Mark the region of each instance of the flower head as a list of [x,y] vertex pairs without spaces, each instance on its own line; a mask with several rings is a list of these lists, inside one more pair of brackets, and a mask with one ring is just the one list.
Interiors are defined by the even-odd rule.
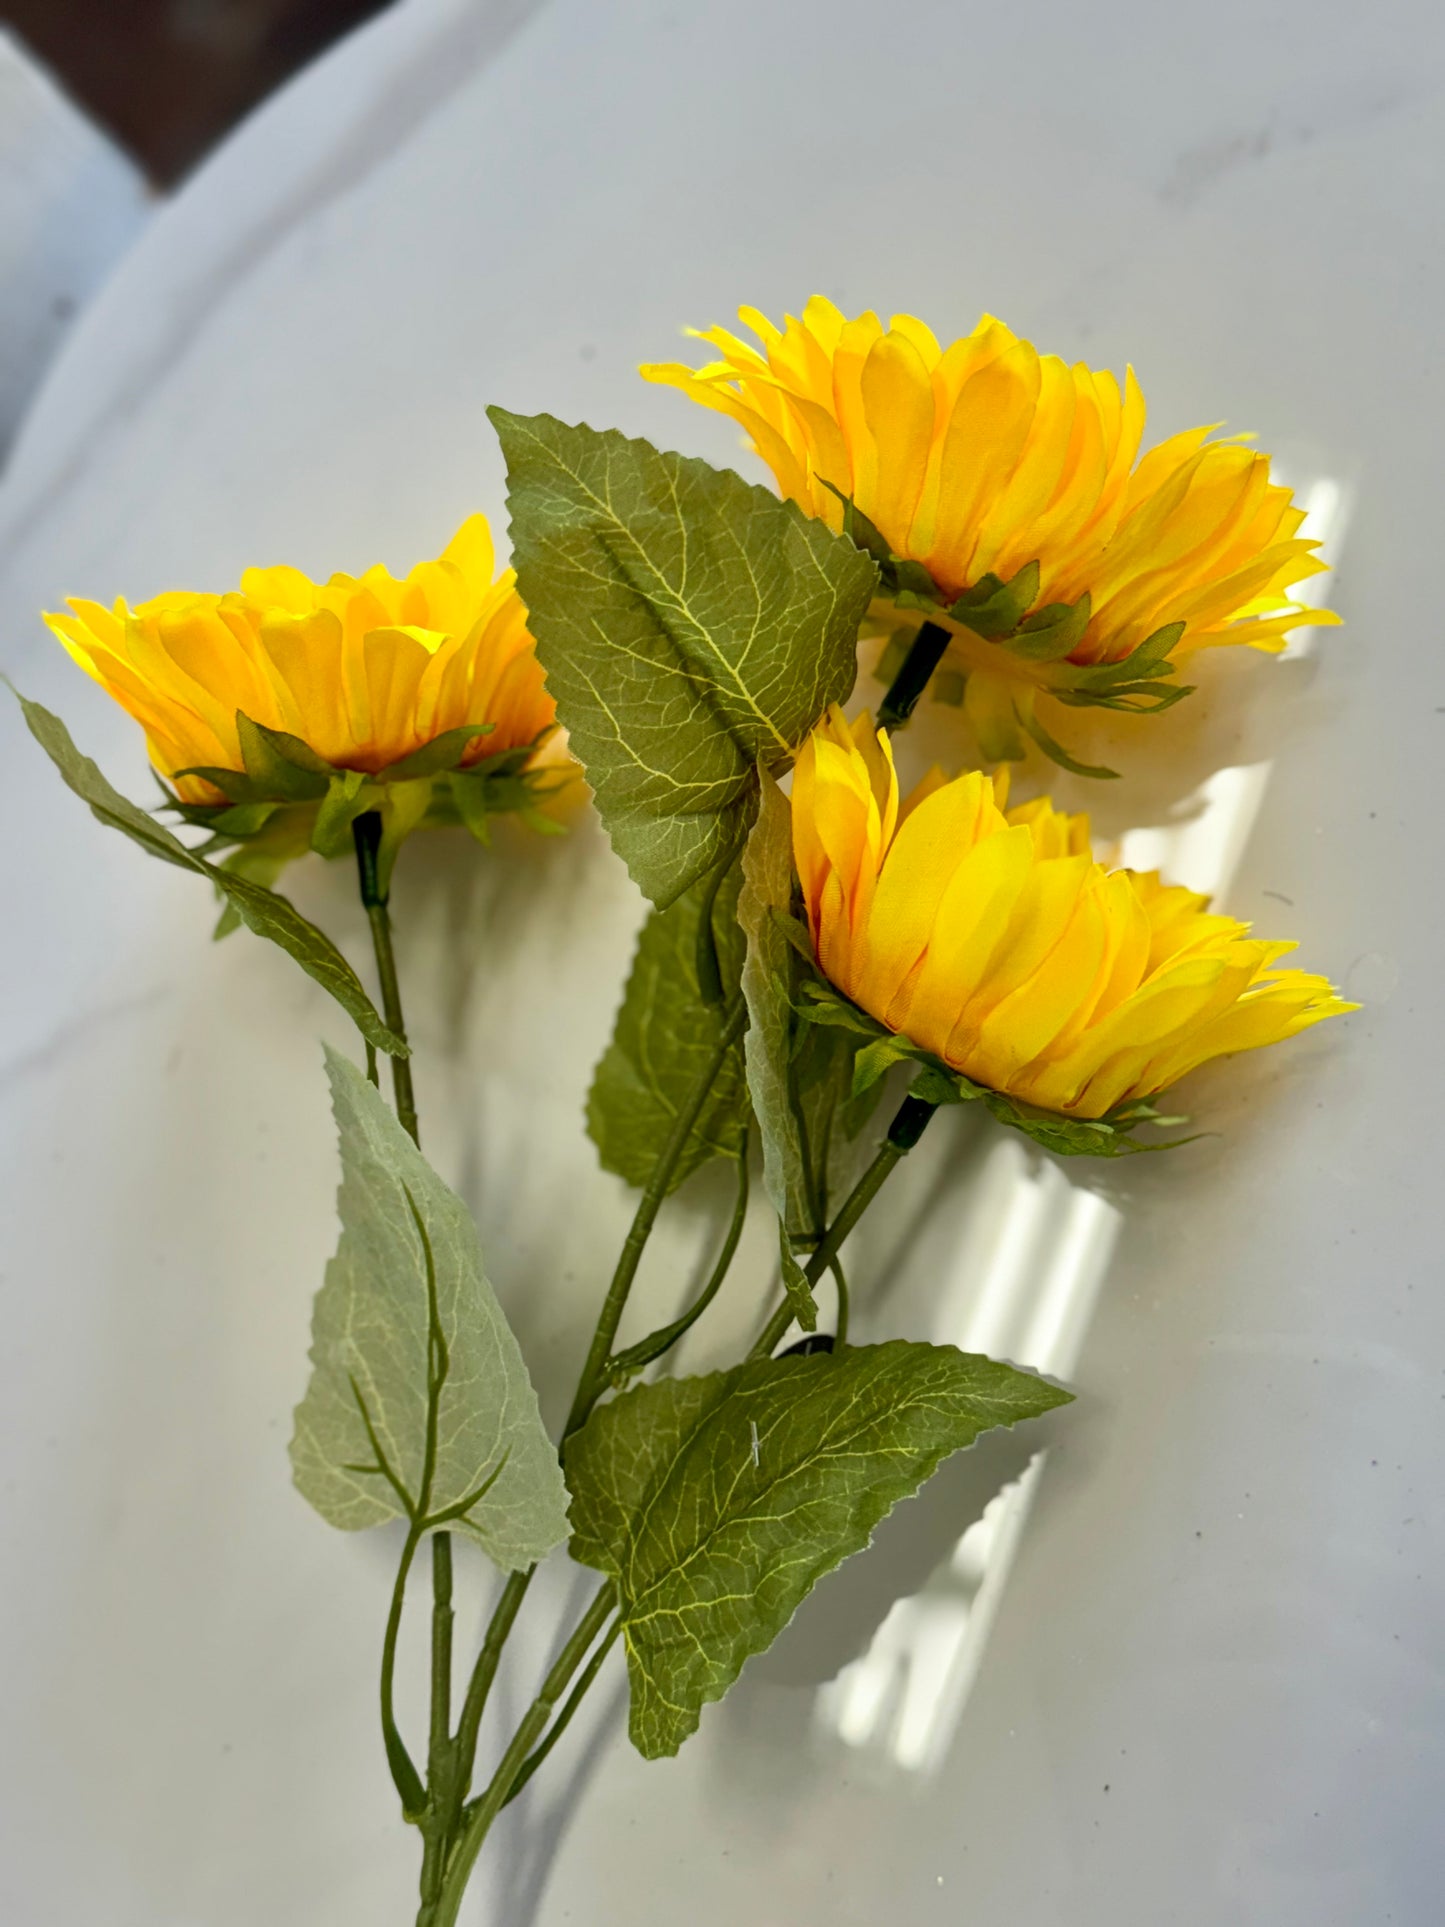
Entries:
[[265,882],[307,846],[334,856],[350,845],[350,823],[371,809],[384,819],[383,872],[404,835],[422,823],[464,823],[484,841],[490,815],[514,809],[544,828],[535,806],[560,785],[552,704],[511,570],[496,575],[488,522],[479,513],[466,520],[438,559],[418,564],[400,581],[378,565],[358,578],[337,574],[321,585],[290,566],[247,570],[237,591],[220,594],[168,592],[132,608],[120,599],[112,609],[78,598],[45,619],[78,663],[144,727],[152,763],[174,791],[180,813],[242,849],[229,861]]
[[1140,456],[1146,408],[1132,369],[1124,380],[1038,352],[992,316],[944,349],[926,325],[911,316],[847,318],[816,296],[780,330],[754,309],[739,310],[763,351],[719,327],[701,333],[721,357],[696,371],[681,364],[647,365],[641,372],[740,422],[785,494],[810,514],[863,536],[884,564],[884,585],[952,630],[969,679],[968,706],[990,757],[1021,754],[1015,721],[1029,728],[1039,693],[1136,710],[1166,706],[1183,688],[1168,682],[1176,659],[1207,646],[1237,643],[1278,652],[1293,624],[1333,619],[1290,598],[1289,588],[1322,569],[1289,490],[1271,480],[1269,457],[1237,441],[1211,441],[1204,427],[1176,435]]
[[196,770],[247,771],[237,716],[295,739],[334,769],[380,774],[450,732],[476,725],[492,726],[458,750],[459,766],[534,743],[555,717],[510,570],[494,578],[494,553],[486,519],[478,513],[464,523],[438,559],[418,564],[400,581],[378,565],[358,578],[337,574],[321,585],[290,566],[245,571],[239,590],[221,595],[171,591],[132,608],[72,599],[69,614],[45,617],[76,661],[142,724],[157,771],[190,803],[218,803],[223,793]]
[[799,754],[792,789],[793,846],[817,962],[828,981],[876,1021],[985,1088],[1070,1119],[1098,1119],[1133,1101],[1150,1099],[1209,1059],[1274,1042],[1349,1008],[1322,977],[1275,966],[1294,945],[1251,938],[1247,925],[1208,912],[1206,899],[1147,874],[1107,869],[1091,857],[1087,817],[1060,814],[1044,799],[1009,810],[999,784],[977,771],[947,782],[935,771],[901,807],[888,739],[865,715],[850,729],[835,706]]

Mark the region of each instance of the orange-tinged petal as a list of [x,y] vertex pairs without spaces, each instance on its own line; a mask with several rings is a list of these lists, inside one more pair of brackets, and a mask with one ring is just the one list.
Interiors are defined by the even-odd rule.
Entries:
[[1346,1008],[1323,979],[1276,966],[1290,944],[1251,937],[1245,924],[1209,912],[1204,898],[1147,874],[1108,870],[1091,857],[1087,818],[1058,811],[1046,798],[1000,810],[1000,785],[977,771],[946,782],[933,773],[884,833],[896,793],[891,766],[866,714],[849,729],[835,705],[799,754],[791,797],[794,851],[819,968],[874,1019],[975,1081],[1032,1105],[1078,1118],[1099,1118],[1124,1101],[1153,1096],[1210,1057],[1277,1041]]
[[[699,371],[665,365],[642,370],[742,422],[785,495],[836,530],[844,523],[840,490],[875,524],[895,554],[923,563],[946,604],[993,573],[1011,582],[1031,562],[1040,565],[1035,607],[1090,599],[1088,622],[1069,659],[1080,667],[1124,660],[1158,629],[1184,624],[1172,654],[1232,644],[1276,652],[1293,627],[1320,619],[1288,592],[1320,567],[1313,543],[1298,537],[1304,513],[1270,476],[1268,458],[1239,440],[1211,442],[1208,426],[1176,433],[1141,456],[1146,404],[1132,368],[1122,378],[1039,353],[991,316],[945,346],[921,319],[895,314],[886,329],[871,311],[851,320],[817,297],[780,329],[752,308],[739,312],[764,345],[761,354],[719,329],[705,335],[725,358]],[[999,640],[960,650],[975,682],[981,653],[996,664],[987,681],[1017,685],[1028,712],[1055,687],[1072,699],[1104,700],[1106,692],[1073,686],[1067,666],[1041,670]],[[986,761],[1018,757],[1026,746],[1007,705],[967,705]]]
[[[81,601],[46,620],[78,662],[143,724],[154,765],[166,777],[196,766],[241,770],[235,719],[238,711],[257,723],[295,735],[336,768],[379,772],[449,731],[480,722],[496,726],[468,750],[468,759],[534,745],[555,718],[510,570],[493,579],[494,551],[484,517],[464,521],[439,558],[417,564],[403,580],[379,566],[317,584],[294,567],[248,569],[239,589],[220,596],[168,591],[133,609]],[[219,792],[187,776],[179,786],[189,801],[218,802]]]

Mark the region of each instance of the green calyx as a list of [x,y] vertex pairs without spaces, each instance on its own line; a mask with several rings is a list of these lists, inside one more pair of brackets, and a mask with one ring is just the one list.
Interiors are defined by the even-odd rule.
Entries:
[[[980,1102],[1000,1123],[1019,1131],[1055,1155],[1116,1157],[1169,1149],[1194,1141],[1193,1137],[1141,1142],[1132,1133],[1141,1126],[1169,1127],[1188,1122],[1184,1117],[1163,1115],[1149,1099],[1126,1100],[1099,1119],[1079,1119],[1041,1110],[971,1080],[904,1035],[892,1032],[840,994],[830,983],[816,977],[802,985],[797,1014],[812,1024],[852,1031],[870,1039],[854,1058],[854,1098],[873,1087],[896,1063],[910,1062],[920,1066],[908,1089],[912,1095],[932,1105]],[[806,943],[806,933],[801,931],[789,939]]]
[[[991,759],[1016,760],[1024,754],[1024,733],[1053,761],[1076,774],[1103,778],[1116,772],[1079,763],[1038,724],[1033,708],[1037,694],[1045,694],[1072,707],[1100,707],[1126,713],[1161,713],[1193,692],[1193,686],[1173,681],[1178,669],[1170,655],[1184,634],[1185,624],[1177,621],[1157,629],[1122,661],[1081,665],[1068,660],[1083,639],[1093,612],[1088,592],[1073,603],[1056,602],[1037,607],[1041,565],[1032,560],[1008,580],[990,572],[950,602],[921,563],[894,554],[878,528],[835,488],[844,506],[844,532],[877,563],[880,575],[880,598],[901,612],[952,625],[1004,652],[1010,661],[999,663],[997,675],[1023,683],[1015,708],[1018,728],[1004,728],[1005,744],[985,748]],[[893,631],[875,672],[880,681],[891,682],[917,632],[917,624],[902,624]],[[980,669],[977,662],[937,673],[935,697],[952,704],[962,703],[968,674]]]
[[211,832],[206,854],[231,849],[226,867],[269,884],[286,864],[310,849],[328,859],[350,854],[352,824],[363,814],[376,811],[384,825],[378,863],[380,885],[386,889],[399,844],[416,828],[461,825],[485,845],[492,816],[514,813],[543,833],[559,834],[562,826],[542,813],[542,805],[568,778],[555,769],[540,771],[527,768],[549,731],[528,744],[463,764],[473,745],[496,727],[489,722],[448,730],[412,754],[375,773],[331,765],[298,737],[257,724],[238,710],[236,720],[244,767],[241,771],[203,766],[176,771],[176,776],[198,776],[223,793],[220,804],[188,804],[167,793],[168,804],[184,821]]

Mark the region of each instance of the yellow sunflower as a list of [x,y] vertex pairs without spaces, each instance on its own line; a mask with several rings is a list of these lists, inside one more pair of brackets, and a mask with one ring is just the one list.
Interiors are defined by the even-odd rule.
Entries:
[[[555,714],[511,570],[498,573],[487,519],[478,513],[464,522],[442,553],[397,579],[381,566],[318,583],[291,567],[250,568],[236,591],[220,594],[173,591],[132,607],[72,599],[67,614],[47,614],[46,621],[78,663],[143,726],[153,764],[191,818],[233,841],[263,836],[274,853],[291,856],[308,844],[337,854],[350,821],[370,807],[383,812],[391,840],[423,819],[464,822],[481,834],[488,814],[502,807],[529,811]],[[278,867],[258,853],[257,870]]]
[[77,662],[145,728],[152,761],[186,801],[221,801],[217,787],[191,770],[246,771],[236,716],[297,739],[331,767],[377,774],[461,727],[491,725],[458,756],[461,764],[532,743],[553,723],[554,713],[511,570],[497,576],[488,522],[480,513],[466,520],[438,559],[419,563],[400,581],[378,565],[357,578],[338,573],[321,585],[289,566],[244,571],[239,591],[217,595],[173,590],[132,608],[71,598],[69,615],[47,613],[46,620]]
[[835,988],[885,1028],[990,1091],[1065,1118],[1091,1120],[1155,1097],[1207,1060],[1275,1042],[1350,1008],[1323,977],[1276,966],[1293,944],[1252,938],[1246,925],[1208,912],[1207,899],[1148,874],[1107,869],[1091,857],[1087,817],[1060,814],[1046,798],[1008,810],[1003,785],[976,771],[948,781],[935,771],[901,807],[888,737],[864,714],[851,729],[836,705],[801,751],[794,773],[791,807],[794,856],[819,969]]
[[1278,652],[1295,624],[1335,619],[1290,597],[1290,588],[1326,567],[1300,532],[1305,514],[1270,474],[1269,456],[1198,427],[1140,453],[1146,411],[1138,382],[1040,353],[991,316],[945,349],[925,324],[910,316],[848,318],[817,296],[779,329],[753,308],[739,310],[762,351],[720,327],[699,334],[720,356],[700,369],[660,363],[640,371],[739,421],[789,500],[868,544],[883,565],[885,593],[948,632],[967,679],[966,703],[990,758],[1022,754],[1019,726],[1033,733],[1039,695],[1124,709],[1163,708],[1186,691],[1171,679],[1177,662],[1206,647],[1237,644]]

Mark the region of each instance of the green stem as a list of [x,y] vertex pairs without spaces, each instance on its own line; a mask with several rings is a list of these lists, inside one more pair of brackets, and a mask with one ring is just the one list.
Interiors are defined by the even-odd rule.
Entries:
[[[909,1094],[903,1099],[879,1151],[850,1194],[809,1261],[804,1274],[810,1286],[818,1283],[898,1162],[916,1145],[937,1107]],[[768,1357],[793,1321],[791,1302],[785,1297],[748,1355],[752,1358]]]
[[645,1247],[661,1206],[670,1191],[673,1174],[728,1054],[747,1025],[747,1009],[740,994],[727,1006],[718,1042],[677,1117],[650,1176],[622,1250],[599,1319],[564,1430],[564,1439],[581,1427],[608,1382],[607,1365],[616,1333]]
[[509,1575],[489,1623],[468,1686],[458,1727],[455,1746],[455,1774],[457,1787],[463,1791],[470,1786],[482,1716],[499,1663],[502,1650],[536,1570],[535,1566]]
[[566,1702],[541,1741],[519,1769],[503,1804],[510,1804],[542,1764],[566,1728],[596,1677],[621,1631],[620,1614],[610,1626],[576,1681]]
[[610,1582],[601,1589],[566,1644],[513,1737],[496,1772],[484,1793],[464,1810],[464,1828],[449,1861],[440,1901],[420,1918],[417,1927],[455,1927],[466,1884],[489,1829],[510,1795],[514,1782],[543,1733],[558,1702],[617,1603]]
[[880,705],[877,718],[878,726],[891,732],[906,723],[951,641],[950,632],[940,624],[925,621],[918,630]]
[[694,1302],[677,1319],[607,1360],[606,1371],[609,1382],[618,1386],[671,1349],[703,1314],[716,1296],[728,1274],[743,1232],[749,1197],[749,1134],[745,1132],[737,1159],[737,1188],[734,1208],[725,1239],[710,1277]]
[[454,1753],[450,1729],[450,1705],[453,1629],[451,1536],[446,1532],[437,1532],[432,1536],[433,1590],[431,1699],[427,1786],[427,1810],[422,1818],[423,1858],[419,1887],[424,1910],[439,1899],[444,1878],[448,1845],[455,1825],[460,1798],[454,1783]]
[[432,1655],[429,1753],[432,1779],[450,1749],[451,1723],[450,1711],[453,1635],[453,1577],[451,1535],[439,1530],[432,1537],[433,1585]]
[[396,1652],[407,1580],[422,1531],[414,1520],[409,1528],[399,1563],[383,1643],[380,1680],[381,1717],[385,1749],[390,1768],[406,1817],[418,1817],[426,1806],[426,1791],[399,1731],[394,1714],[394,1681]]
[[[640,1259],[678,1163],[726,1057],[747,1024],[746,1006],[739,996],[726,1007],[720,1039],[663,1146],[625,1242],[575,1394],[565,1433],[570,1433],[582,1423],[608,1383],[607,1368],[613,1342]],[[455,1788],[464,1789],[470,1784],[483,1714],[505,1645],[536,1568],[510,1576],[494,1610],[468,1686],[457,1731],[452,1762]],[[418,1927],[438,1927],[444,1916],[424,1910]],[[467,1862],[468,1872],[481,1844],[479,1836]],[[453,1910],[459,1903],[464,1874],[452,1899]]]
[[845,1272],[840,1259],[834,1258],[832,1269],[837,1291],[837,1315],[835,1333],[835,1349],[841,1351],[847,1346],[850,1311],[850,1298]]
[[[389,893],[381,888],[378,861],[383,823],[379,812],[368,811],[353,821],[353,838],[357,854],[361,901],[369,919],[382,997],[383,1013],[388,1027],[405,1043],[406,1035],[388,906]],[[419,1146],[419,1133],[409,1057],[393,1056],[391,1062],[395,1108],[400,1122]]]

